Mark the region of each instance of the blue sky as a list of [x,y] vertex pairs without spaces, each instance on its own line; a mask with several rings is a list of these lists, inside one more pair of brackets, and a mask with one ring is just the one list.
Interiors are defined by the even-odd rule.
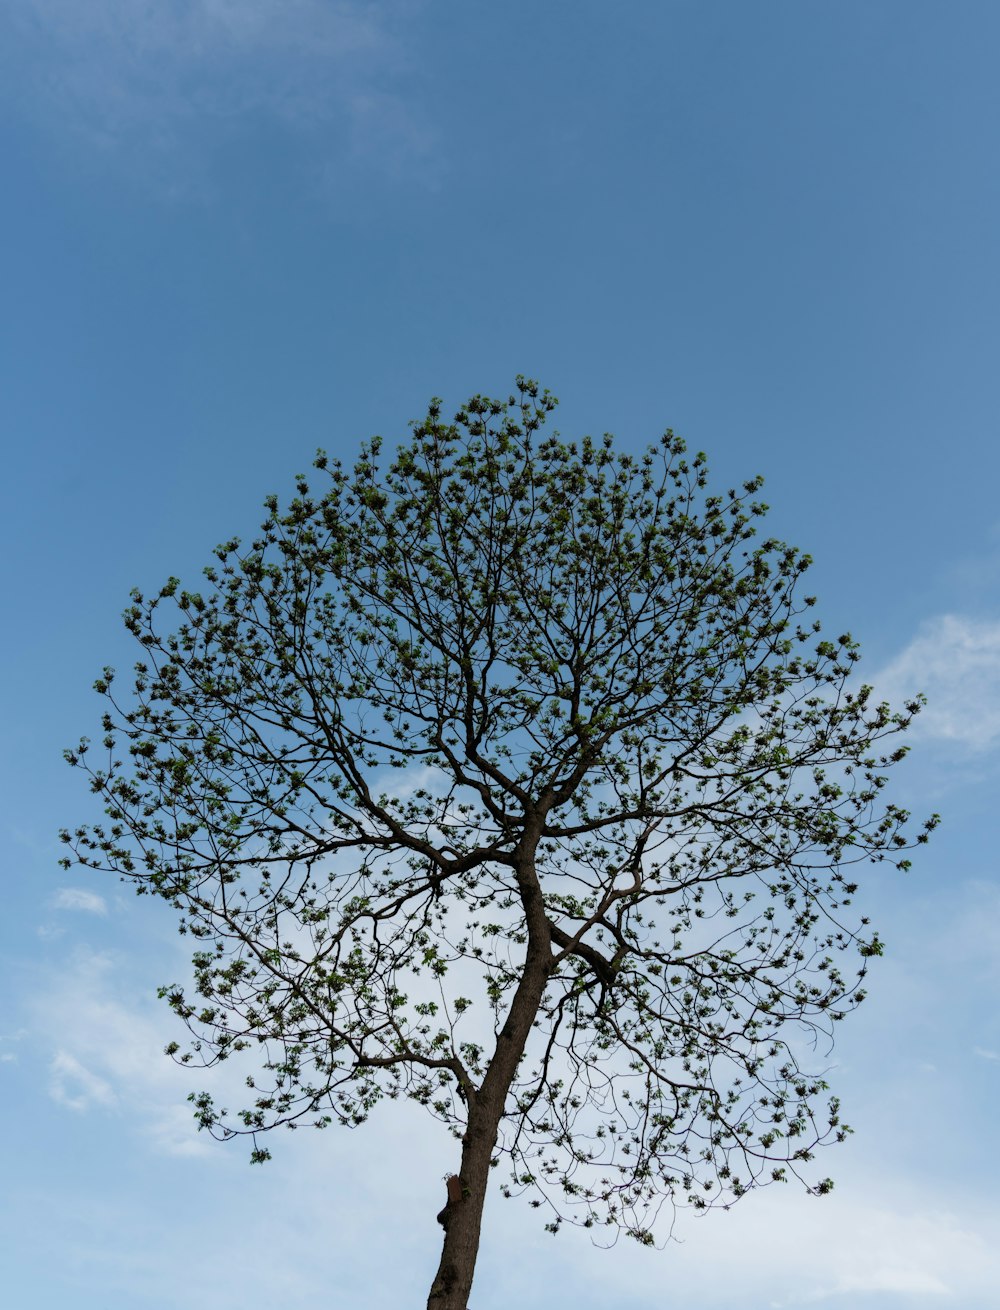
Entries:
[[437,1258],[439,1204],[451,1148],[417,1112],[387,1111],[356,1134],[283,1135],[266,1170],[196,1134],[185,1099],[194,1082],[159,1053],[176,1032],[154,989],[186,968],[170,912],[109,881],[57,869],[57,829],[92,813],[60,750],[96,725],[95,673],[133,660],[118,618],[130,587],[197,575],[217,540],[254,529],[264,494],[287,491],[318,445],[348,456],[374,431],[392,441],[435,393],[456,405],[473,391],[504,393],[518,371],[536,376],[562,399],[557,425],[566,435],[609,430],[636,449],[670,425],[710,455],[718,484],[763,472],[773,530],[813,553],[822,618],[863,640],[865,676],[891,696],[923,688],[932,699],[896,792],[918,812],[941,810],[945,824],[909,876],[874,874],[864,895],[889,952],[873,972],[870,1001],[842,1030],[831,1076],[857,1134],[824,1161],[838,1188],[822,1202],[785,1188],[748,1197],[730,1213],[681,1221],[668,1249],[594,1251],[581,1234],[544,1235],[532,1212],[492,1199],[473,1305],[682,1307],[993,1307],[1000,1276],[996,1108],[1000,1075],[1000,898],[994,816],[1000,757],[1000,524],[998,434],[1000,318],[1000,9],[991,2],[795,2],[383,0],[9,0],[0,14],[0,287],[0,427],[4,442],[7,623],[3,767],[0,1088],[8,1127],[0,1244],[11,1306],[88,1310],[421,1305]]

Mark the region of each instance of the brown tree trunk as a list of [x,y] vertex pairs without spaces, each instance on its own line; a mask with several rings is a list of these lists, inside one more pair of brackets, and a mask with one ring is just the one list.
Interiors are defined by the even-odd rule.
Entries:
[[551,963],[551,939],[533,864],[530,858],[517,874],[528,926],[528,945],[523,972],[487,1072],[480,1088],[471,1097],[458,1179],[449,1181],[449,1200],[439,1218],[446,1229],[440,1263],[429,1294],[427,1310],[467,1310],[480,1242],[481,1225],[492,1157],[508,1095],[547,984]]
[[481,1224],[490,1168],[490,1162],[497,1135],[498,1118],[490,1127],[489,1120],[495,1116],[470,1113],[468,1128],[463,1146],[461,1168],[454,1191],[459,1193],[458,1199],[451,1199],[453,1189],[449,1186],[449,1199],[439,1218],[446,1228],[440,1262],[428,1299],[428,1310],[467,1310],[480,1242]]

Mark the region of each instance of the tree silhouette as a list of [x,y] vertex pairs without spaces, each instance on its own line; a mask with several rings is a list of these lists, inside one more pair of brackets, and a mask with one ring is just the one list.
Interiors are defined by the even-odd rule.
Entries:
[[110,668],[95,685],[107,701],[101,766],[86,741],[67,755],[105,802],[107,822],[62,833],[80,863],[116,871],[181,912],[180,931],[195,938],[194,989],[160,989],[194,1037],[174,1058],[206,1065],[257,1049],[247,1107],[231,1115],[204,1092],[192,1096],[200,1125],[223,1137],[252,1134],[254,1161],[268,1158],[257,1137],[274,1125],[361,1123],[382,1096],[414,1098],[450,1127],[462,1148],[441,1215],[445,1244],[427,1305],[433,1310],[467,1307],[491,1167],[503,1163],[503,1192],[528,1192],[554,1231],[567,1219],[651,1241],[660,1204],[726,1205],[757,1184],[806,1174],[816,1146],[846,1134],[809,1042],[854,1008],[879,937],[849,917],[855,864],[888,858],[904,868],[906,812],[881,800],[886,768],[905,753],[881,744],[907,726],[919,703],[896,714],[851,677],[858,650],[849,636],[823,640],[796,589],[810,559],[776,540],[755,540],[760,478],[719,496],[706,493],[706,462],[670,432],[638,459],[615,451],[611,437],[568,444],[541,431],[556,401],[524,378],[507,402],[476,396],[448,423],[437,400],[386,468],[374,438],[350,471],[319,454],[320,492],[302,477],[286,510],[271,496],[258,539],[220,545],[201,594],[172,579],[150,600],[136,592],[124,619],[144,651],[129,696],[119,699]]

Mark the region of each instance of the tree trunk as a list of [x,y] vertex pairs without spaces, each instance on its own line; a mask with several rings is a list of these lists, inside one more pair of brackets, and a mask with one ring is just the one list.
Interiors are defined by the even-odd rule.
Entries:
[[533,864],[530,858],[518,871],[518,881],[528,927],[528,946],[522,975],[481,1087],[470,1095],[467,1127],[464,1139],[459,1177],[449,1180],[449,1200],[438,1218],[446,1228],[441,1259],[428,1299],[427,1310],[467,1310],[479,1247],[482,1218],[492,1158],[508,1095],[547,984],[551,963],[551,939]]
[[490,1169],[490,1161],[497,1137],[498,1117],[470,1112],[469,1123],[463,1146],[460,1175],[449,1181],[449,1199],[439,1218],[446,1230],[440,1262],[428,1299],[428,1310],[467,1310],[479,1247],[482,1217]]

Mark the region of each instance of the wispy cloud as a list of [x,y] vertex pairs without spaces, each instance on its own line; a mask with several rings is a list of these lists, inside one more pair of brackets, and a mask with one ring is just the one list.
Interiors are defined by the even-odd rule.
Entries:
[[83,135],[92,146],[162,157],[182,155],[190,165],[200,153],[269,121],[302,130],[321,129],[323,147],[350,156],[373,153],[397,167],[401,153],[422,154],[431,140],[412,108],[400,99],[400,75],[407,65],[403,44],[393,35],[406,11],[396,0],[190,0],[186,3],[136,0],[13,0],[0,20],[0,43],[7,51],[0,64],[9,95],[17,94],[20,108],[40,114],[61,134]]
[[953,1295],[953,1289],[939,1277],[926,1271],[901,1265],[876,1267],[861,1275],[850,1275],[842,1278],[829,1288],[814,1292],[806,1298],[809,1302],[814,1303],[838,1297],[849,1296],[865,1293],[884,1293],[900,1295]]
[[996,1062],[1000,1062],[1000,1052],[993,1050],[980,1047],[974,1047],[974,1054],[979,1057],[986,1060]]
[[112,1107],[117,1099],[110,1083],[87,1068],[73,1055],[65,1051],[59,1051],[52,1060],[50,1068],[51,1077],[50,1092],[55,1100],[73,1110],[80,1112],[95,1106]]
[[[678,1300],[699,1300],[707,1306],[753,1305],[859,1307],[910,1305],[912,1298],[949,1298],[965,1307],[987,1307],[1000,1274],[996,1211],[973,1193],[949,1195],[947,1212],[929,1184],[872,1171],[857,1152],[855,1170],[838,1168],[838,1191],[813,1204],[796,1189],[778,1189],[748,1198],[730,1214],[682,1224],[681,1245],[649,1254],[624,1245],[612,1251],[593,1251],[580,1233],[554,1244],[542,1234],[533,1211],[493,1198],[481,1277],[484,1310],[501,1302],[489,1293],[493,1280],[515,1298],[523,1280],[527,1294],[542,1278],[558,1280],[571,1300],[574,1285],[606,1288],[609,1302],[650,1308],[661,1305],[664,1276]],[[126,962],[111,954],[80,951],[42,991],[32,1013],[32,1032],[53,1050],[50,1091],[59,1103],[80,1115],[111,1109],[125,1132],[130,1126],[156,1155],[193,1156],[212,1151],[214,1195],[231,1196],[235,1215],[243,1214],[243,1193],[260,1176],[245,1164],[245,1150],[216,1148],[193,1128],[185,1093],[208,1082],[206,1074],[177,1070],[161,1055],[173,1019],[138,994]],[[432,1216],[440,1200],[440,1176],[453,1161],[455,1146],[436,1124],[418,1119],[414,1108],[388,1104],[358,1133],[298,1134],[273,1142],[277,1158],[267,1181],[269,1204],[288,1219],[274,1278],[288,1265],[305,1283],[299,1304],[306,1304],[329,1270],[306,1240],[320,1214],[324,1231],[336,1231],[343,1285],[362,1287],[370,1264],[370,1232],[388,1232],[422,1250],[405,1254],[409,1271],[422,1268],[439,1235]],[[142,1288],[159,1277],[161,1244],[149,1239],[136,1254],[136,1267],[124,1272],[113,1260],[121,1230],[110,1224],[97,1240],[111,1264],[92,1273]],[[364,1301],[374,1307],[398,1303],[399,1288],[389,1283]],[[247,1233],[233,1234],[234,1249],[252,1251],[259,1234],[248,1219]],[[247,1289],[238,1283],[220,1290],[219,1306],[236,1305]],[[235,1166],[247,1171],[248,1182],[226,1182]],[[510,1269],[509,1249],[521,1252],[517,1270]],[[235,1061],[227,1076],[246,1074]]]
[[1000,622],[958,615],[942,615],[926,623],[907,647],[873,679],[879,695],[897,704],[921,691],[928,696],[928,704],[915,723],[914,734],[940,739],[975,752],[987,751],[1000,743]]
[[608,1286],[609,1302],[649,1307],[661,1305],[664,1266],[668,1266],[672,1297],[680,1304],[695,1300],[707,1306],[769,1305],[776,1310],[793,1310],[806,1305],[838,1307],[901,1307],[947,1299],[954,1304],[978,1308],[989,1306],[1000,1268],[995,1242],[997,1212],[977,1209],[974,1198],[959,1198],[960,1212],[941,1209],[918,1181],[859,1174],[840,1192],[815,1206],[790,1190],[782,1189],[749,1197],[727,1214],[681,1224],[681,1244],[641,1263],[629,1250],[576,1252],[577,1271],[566,1271],[569,1288],[576,1278]]
[[[55,1052],[49,1067],[49,1094],[59,1103],[79,1113],[112,1105],[133,1118],[137,1129],[158,1152],[177,1155],[203,1154],[213,1148],[210,1139],[196,1133],[185,1097],[194,1085],[190,1073],[176,1068],[163,1054],[171,1017],[165,1012],[155,1012],[152,1000],[121,1000],[131,992],[121,965],[110,955],[78,950],[65,970],[53,976],[35,999],[32,1012],[34,1030]],[[202,1074],[205,1084],[212,1079]]]
[[95,893],[80,888],[63,888],[58,891],[53,899],[53,908],[72,911],[80,911],[103,916],[107,915],[107,905],[103,897]]
[[18,1062],[18,1052],[6,1048],[13,1044],[19,1043],[27,1034],[27,1030],[20,1029],[12,1033],[0,1034],[0,1063],[7,1064],[14,1064]]
[[38,938],[44,942],[48,942],[57,940],[61,937],[65,936],[66,930],[64,926],[46,923],[43,923],[36,928]]

